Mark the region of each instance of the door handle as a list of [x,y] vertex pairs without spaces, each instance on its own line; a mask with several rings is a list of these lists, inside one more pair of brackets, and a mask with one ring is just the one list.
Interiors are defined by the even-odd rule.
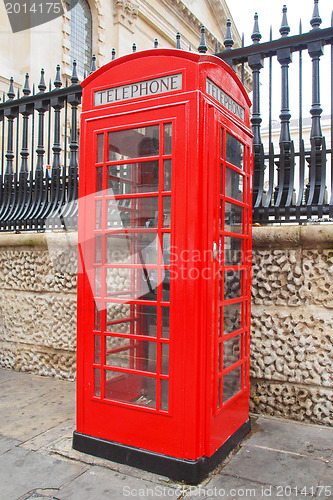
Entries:
[[217,244],[214,240],[213,243],[213,259],[215,260],[217,256],[218,250]]

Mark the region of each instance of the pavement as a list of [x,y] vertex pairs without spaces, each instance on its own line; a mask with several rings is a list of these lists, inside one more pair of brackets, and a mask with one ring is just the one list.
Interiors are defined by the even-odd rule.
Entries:
[[237,500],[246,498],[265,499],[304,499],[308,498],[333,499],[333,428],[255,415],[251,416],[253,426],[252,431],[236,450],[197,487],[174,482],[165,477],[77,452],[71,446],[72,434],[75,429],[75,383],[0,369],[0,500],[94,500],[136,498],[187,500],[191,498],[204,499],[226,498]]

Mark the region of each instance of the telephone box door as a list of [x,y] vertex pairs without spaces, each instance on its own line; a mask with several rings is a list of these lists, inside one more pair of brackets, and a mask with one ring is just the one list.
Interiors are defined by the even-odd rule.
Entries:
[[213,311],[213,356],[214,384],[209,386],[212,403],[211,430],[208,434],[208,448],[212,453],[244,424],[248,421],[249,395],[250,314],[251,294],[251,222],[252,210],[251,187],[251,137],[248,130],[242,129],[225,117],[215,108],[210,107],[209,118],[210,169],[212,173],[210,180],[214,201],[210,205],[212,211],[209,220],[209,231],[215,250],[213,265],[214,284],[211,291],[215,307]]
[[179,219],[175,225],[175,213],[183,214],[185,200],[181,189],[174,190],[175,176],[180,186],[184,185],[185,169],[179,168],[186,160],[185,136],[186,132],[185,115],[186,103],[157,109],[90,120],[85,126],[84,135],[93,142],[85,162],[92,167],[84,170],[80,181],[87,195],[80,200],[81,222],[79,229],[79,247],[84,273],[80,274],[79,288],[85,302],[79,311],[79,330],[85,340],[78,345],[79,383],[78,404],[80,408],[77,426],[79,432],[136,447],[176,456],[183,456],[181,417],[183,410],[182,392],[174,390],[175,384],[182,379],[182,362],[177,361],[183,350],[182,325],[177,323],[176,318],[182,318],[183,291],[181,285],[169,278],[172,271],[170,251],[180,252],[184,245],[183,221]]

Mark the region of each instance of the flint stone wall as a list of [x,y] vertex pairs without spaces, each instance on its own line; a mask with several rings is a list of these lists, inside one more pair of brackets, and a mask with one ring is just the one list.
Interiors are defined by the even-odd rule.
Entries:
[[315,225],[299,227],[253,227],[253,276],[252,299],[251,376],[251,410],[257,413],[262,413],[307,422],[333,425],[333,225]]
[[76,233],[54,233],[50,234],[0,234],[0,366],[2,367],[70,380],[74,380],[76,372],[76,313],[77,237]]
[[[251,411],[308,422],[333,425],[333,225],[320,225],[297,227],[253,227],[252,339],[251,344]],[[70,380],[75,379],[76,315],[76,276],[77,268],[76,251],[77,237],[76,233],[47,234],[0,234],[0,366]]]

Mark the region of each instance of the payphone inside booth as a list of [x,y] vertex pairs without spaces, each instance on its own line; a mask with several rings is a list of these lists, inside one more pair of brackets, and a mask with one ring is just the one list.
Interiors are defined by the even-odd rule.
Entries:
[[79,243],[77,371],[77,427],[72,441],[75,449],[195,484],[221,461],[249,430],[249,352],[251,256],[251,133],[249,127],[249,100],[235,73],[218,58],[170,49],[156,49],[122,57],[97,70],[83,82],[80,151]]

